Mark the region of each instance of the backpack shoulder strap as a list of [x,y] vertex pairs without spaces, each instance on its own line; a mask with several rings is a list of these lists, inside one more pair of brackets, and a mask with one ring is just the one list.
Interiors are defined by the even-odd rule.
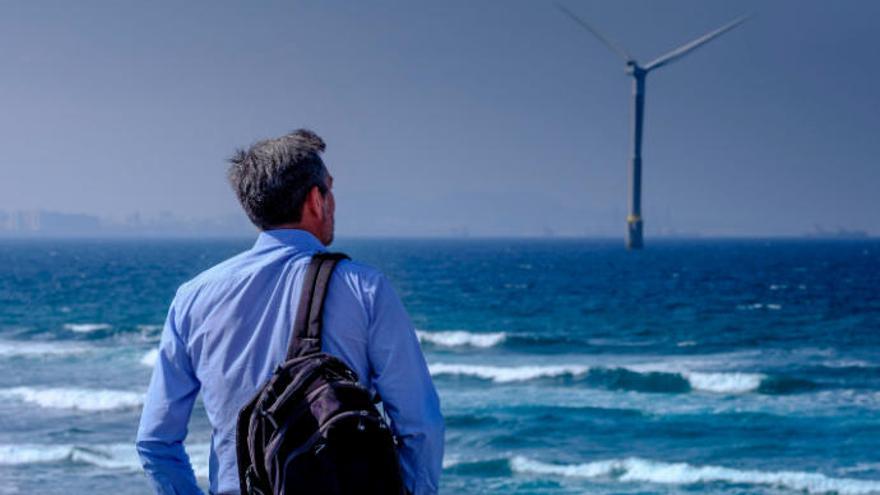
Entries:
[[321,352],[321,337],[323,304],[332,273],[336,265],[340,260],[350,258],[342,253],[320,252],[313,256],[306,271],[287,355],[288,360],[293,358]]

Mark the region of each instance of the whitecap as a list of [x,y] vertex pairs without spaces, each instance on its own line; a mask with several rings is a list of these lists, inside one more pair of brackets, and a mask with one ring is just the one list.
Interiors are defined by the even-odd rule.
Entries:
[[146,342],[158,342],[164,327],[163,325],[151,324],[144,324],[140,325],[137,325],[137,330],[139,331],[141,339]]
[[140,469],[141,465],[134,443],[130,444],[115,444],[87,446],[70,446],[70,461],[89,464],[103,468],[135,471]]
[[90,350],[85,347],[58,342],[39,342],[17,341],[0,341],[0,357],[34,357],[77,354],[87,352]]
[[737,309],[744,310],[754,310],[763,308],[763,304],[759,303],[754,303],[752,304],[743,305],[739,305],[738,304]]
[[756,391],[767,377],[759,373],[694,371],[677,366],[658,363],[626,366],[622,368],[638,373],[666,373],[678,375],[687,381],[691,389],[698,391],[725,394],[741,394]]
[[455,347],[466,346],[484,348],[492,347],[501,343],[508,337],[504,332],[482,333],[477,333],[459,330],[430,332],[421,330],[416,332],[420,341],[436,345],[448,347]]
[[830,368],[871,368],[880,367],[880,363],[864,361],[865,360],[849,359],[842,359],[838,360],[824,361],[820,365]]
[[744,470],[715,466],[695,466],[685,463],[672,463],[647,460],[639,458],[613,459],[577,464],[554,464],[537,461],[521,456],[516,456],[510,460],[511,469],[516,472],[529,474],[593,478],[609,478],[623,482],[643,482],[661,484],[687,485],[699,483],[726,482],[724,483],[772,486],[815,494],[833,493],[845,495],[863,495],[880,492],[880,480],[870,480],[828,477],[823,474],[793,471],[772,471]]
[[63,325],[64,329],[74,332],[79,333],[90,333],[103,330],[108,330],[112,328],[111,324],[103,323],[67,323]]
[[872,471],[880,472],[880,463],[858,463],[856,465],[839,469],[840,472],[845,473],[857,473],[874,472]]
[[0,465],[14,465],[57,462],[65,460],[69,458],[71,454],[71,450],[70,446],[58,445],[45,445],[24,444],[20,445],[0,445]]
[[484,365],[452,364],[436,363],[428,366],[432,375],[460,375],[471,376],[483,379],[491,380],[498,383],[504,383],[531,380],[541,378],[583,375],[589,371],[591,367],[579,365],[553,365],[504,367]]
[[158,360],[159,352],[158,348],[154,348],[144,354],[140,360],[140,363],[148,367],[154,367],[157,360]]
[[683,372],[682,374],[688,382],[693,390],[697,390],[716,393],[729,393],[738,394],[750,392],[757,390],[766,376],[762,374],[754,373],[730,372]]
[[741,305],[737,306],[738,309],[743,310],[759,310],[763,309],[770,310],[779,310],[782,308],[782,304],[771,303],[752,303],[754,304]]
[[142,406],[144,398],[143,394],[127,391],[103,389],[65,388],[13,387],[15,388],[0,389],[0,398],[12,399],[34,404],[44,408],[55,409],[68,409],[84,411],[105,411],[132,408]]
[[[86,464],[109,470],[122,470],[136,472],[142,471],[142,466],[136,450],[135,443],[102,444],[85,446],[70,444],[0,444],[0,465],[49,464],[53,463],[70,462]],[[208,479],[209,443],[197,443],[191,445],[187,444],[185,448],[189,456],[197,478]]]
[[756,391],[767,376],[757,373],[729,372],[714,372],[692,371],[660,364],[648,364],[613,367],[608,368],[573,364],[549,365],[502,366],[436,363],[428,366],[432,375],[457,375],[470,376],[500,383],[505,383],[563,376],[578,376],[586,374],[593,370],[626,370],[637,374],[660,373],[676,375],[687,381],[692,390],[724,394],[739,394]]
[[841,390],[828,390],[819,392],[814,396],[816,402],[831,404],[840,407],[847,407],[866,408],[874,410],[880,409],[880,391],[871,391],[855,389],[845,389]]

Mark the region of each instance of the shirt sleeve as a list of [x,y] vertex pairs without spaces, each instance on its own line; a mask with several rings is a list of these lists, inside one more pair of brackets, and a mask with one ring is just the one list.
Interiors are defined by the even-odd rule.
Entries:
[[444,446],[444,425],[439,399],[413,327],[402,303],[387,279],[380,277],[375,293],[369,329],[369,356],[373,383],[382,398],[383,407],[390,417],[394,431],[403,442],[400,451],[404,480],[413,495],[432,495],[437,493],[441,471]]
[[161,337],[158,355],[145,401],[137,436],[137,449],[145,472],[155,492],[161,495],[178,495],[201,494],[189,458],[184,449],[183,442],[187,435],[189,421],[193,405],[200,389],[200,383],[196,377],[177,325],[175,303],[172,303]]

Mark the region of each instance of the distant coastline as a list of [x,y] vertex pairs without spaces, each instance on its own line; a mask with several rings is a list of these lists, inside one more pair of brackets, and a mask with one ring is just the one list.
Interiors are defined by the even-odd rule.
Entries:
[[39,210],[0,212],[0,238],[119,238],[146,237],[150,238],[251,237],[257,233],[242,215],[231,215],[205,219],[194,219],[180,218],[169,212],[164,212],[151,216],[134,213],[118,219],[110,219],[88,214],[59,212]]
[[[90,214],[35,210],[0,211],[0,239],[147,239],[252,238],[258,233],[243,214],[233,214],[209,218],[182,218],[170,212],[163,212],[153,215],[134,213],[115,218],[108,218]],[[364,232],[347,232],[340,228],[340,239],[351,239],[499,240],[508,239],[539,240],[607,240],[616,242],[622,239],[622,232],[587,231],[579,233],[559,232],[548,229],[535,231],[524,228],[522,232],[479,233],[467,228],[458,227],[425,232],[402,234],[381,229]],[[866,240],[879,238],[864,230],[837,227],[830,230],[816,224],[811,231],[800,233],[788,233],[779,235],[723,233],[709,233],[668,229],[647,230],[647,242],[714,240]]]

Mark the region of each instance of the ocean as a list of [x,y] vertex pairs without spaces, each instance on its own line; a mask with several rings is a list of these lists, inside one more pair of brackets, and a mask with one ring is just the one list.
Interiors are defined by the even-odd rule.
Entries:
[[[651,241],[644,252],[626,252],[618,240],[383,240],[341,240],[333,247],[386,272],[411,314],[440,395],[447,427],[442,494],[880,494],[880,241],[714,240]],[[132,444],[166,309],[178,285],[208,267],[249,247],[251,240],[0,240],[0,494],[150,493]],[[198,477],[206,485],[209,426],[202,407],[197,403],[186,443]]]

